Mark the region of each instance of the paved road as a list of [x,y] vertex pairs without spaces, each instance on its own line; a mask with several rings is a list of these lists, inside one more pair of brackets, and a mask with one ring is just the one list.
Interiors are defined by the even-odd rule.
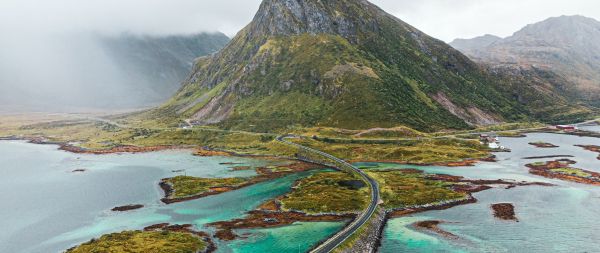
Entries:
[[372,217],[376,210],[380,200],[378,183],[358,168],[342,160],[324,152],[310,148],[284,140],[293,136],[283,136],[277,137],[277,141],[289,145],[297,147],[304,151],[318,155],[331,160],[339,170],[358,175],[369,185],[371,193],[371,201],[367,209],[366,209],[359,215],[347,226],[342,230],[312,250],[311,253],[328,253],[332,251],[337,247],[343,243],[349,238]]

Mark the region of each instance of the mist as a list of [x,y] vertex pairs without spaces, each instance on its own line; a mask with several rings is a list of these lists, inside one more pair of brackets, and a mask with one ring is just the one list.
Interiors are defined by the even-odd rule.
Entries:
[[[74,108],[117,108],[144,107],[159,104],[167,94],[148,95],[148,91],[131,88],[131,84],[139,81],[118,67],[106,53],[106,48],[97,42],[99,37],[119,36],[124,33],[138,35],[163,36],[220,31],[231,37],[250,21],[262,0],[31,0],[0,0],[0,108],[25,108],[29,110],[70,110]],[[497,1],[463,0],[436,0],[420,1],[398,0],[372,0],[387,11],[429,34],[448,42],[455,38],[468,38],[488,33],[502,36],[506,36],[529,23],[540,21],[550,16],[580,14],[600,19],[600,7],[597,1],[585,0],[564,1],[560,0],[519,0]]]
[[[0,5],[0,87],[0,111],[24,110],[29,111],[67,111],[85,108],[95,109],[100,108],[110,109],[147,107],[158,104],[170,94],[153,94],[152,90],[136,89],[129,85],[138,82],[132,75],[119,68],[107,53],[105,46],[101,44],[103,38],[117,37],[126,34],[141,36],[154,36],[185,35],[203,32],[223,31],[233,33],[239,29],[239,24],[248,21],[254,13],[248,12],[248,8],[259,8],[253,4],[248,4],[247,8],[243,8],[245,4],[230,0],[220,1],[169,1],[147,0],[106,0],[100,1],[60,0],[44,1],[22,0],[1,0]],[[206,22],[218,19],[218,13],[223,13],[225,6],[235,6],[239,7],[227,11],[234,17],[244,17],[236,21]],[[236,14],[236,10],[244,14]]]

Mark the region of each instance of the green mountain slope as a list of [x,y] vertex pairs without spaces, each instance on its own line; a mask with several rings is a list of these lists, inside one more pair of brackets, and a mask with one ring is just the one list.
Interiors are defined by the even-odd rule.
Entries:
[[246,27],[219,53],[199,60],[185,86],[170,101],[153,113],[188,120],[198,124],[217,124],[223,127],[259,131],[270,131],[291,126],[327,126],[354,129],[405,125],[422,130],[431,131],[449,128],[467,128],[474,125],[487,125],[506,121],[525,120],[532,114],[525,104],[512,96],[509,89],[499,88],[504,83],[446,44],[425,34],[387,13],[365,0],[264,0],[253,21]]

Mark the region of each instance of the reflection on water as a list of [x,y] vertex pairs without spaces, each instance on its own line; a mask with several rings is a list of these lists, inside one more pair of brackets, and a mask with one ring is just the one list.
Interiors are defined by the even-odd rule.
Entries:
[[[288,191],[295,180],[309,174],[303,173],[259,184],[239,190],[188,202],[166,205],[159,202],[162,192],[157,186],[159,179],[178,174],[171,171],[184,169],[187,175],[207,177],[233,177],[254,175],[254,171],[231,171],[230,166],[262,166],[274,161],[227,157],[196,157],[185,151],[170,151],[142,154],[102,155],[78,155],[56,150],[55,146],[36,145],[13,141],[0,143],[0,162],[3,166],[0,170],[0,200],[5,208],[0,208],[0,229],[0,252],[31,252],[35,253],[60,252],[67,248],[103,234],[130,229],[140,229],[149,225],[165,222],[183,224],[193,224],[203,230],[206,223],[241,217],[248,211],[253,209],[266,200],[281,195]],[[248,235],[267,235],[283,242],[296,237],[307,248],[340,229],[341,223],[304,223],[283,228],[246,231]],[[254,245],[268,250],[270,243],[276,251],[295,250],[298,246],[285,243],[279,243],[256,239],[236,241],[230,244],[218,243],[220,252],[242,252]],[[144,204],[146,208],[124,213],[114,213],[108,210],[114,207],[128,204]],[[82,173],[72,173],[76,169],[87,169]],[[295,231],[291,236],[281,231]],[[237,163],[228,165],[221,163]]]
[[[529,134],[527,138],[501,138],[502,145],[512,148],[513,153],[497,153],[499,163],[482,163],[474,167],[455,168],[435,167],[422,167],[427,172],[452,174],[473,178],[495,179],[497,178],[519,180],[550,182],[559,185],[555,187],[544,187],[536,186],[520,187],[508,190],[502,189],[495,189],[475,194],[479,203],[455,207],[447,210],[427,212],[390,220],[385,230],[381,252],[563,252],[567,251],[578,252],[597,252],[600,247],[600,238],[597,232],[600,227],[600,221],[597,217],[600,209],[600,187],[543,178],[529,174],[525,164],[537,161],[553,160],[550,159],[525,160],[524,157],[553,155],[573,155],[578,163],[574,166],[589,170],[600,171],[600,163],[596,158],[598,154],[573,146],[577,144],[600,145],[600,139],[550,134]],[[450,222],[440,226],[444,229],[461,237],[457,242],[414,230],[411,225],[420,220],[442,220]],[[501,202],[514,203],[519,222],[498,221],[493,216],[489,205]],[[544,141],[559,145],[557,149],[540,149],[526,144],[535,141]],[[385,164],[380,167],[398,167],[393,165]]]

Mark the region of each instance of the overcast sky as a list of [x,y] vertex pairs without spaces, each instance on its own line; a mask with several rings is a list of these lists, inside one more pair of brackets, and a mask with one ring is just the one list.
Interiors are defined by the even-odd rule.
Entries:
[[[0,30],[4,38],[8,33],[34,31],[39,33],[56,32],[66,32],[82,30],[93,30],[108,33],[115,33],[126,31],[137,33],[169,34],[178,33],[192,33],[200,31],[222,31],[231,36],[249,22],[260,4],[260,0],[0,0]],[[464,38],[472,37],[488,33],[506,37],[527,24],[539,21],[552,16],[580,14],[586,16],[600,19],[600,1],[594,0],[418,0],[371,0],[384,9],[429,34],[442,40],[449,41],[457,37]]]
[[[249,23],[262,0],[0,0],[0,106],[35,102],[43,106],[62,103],[70,99],[85,101],[104,101],[101,93],[122,94],[119,88],[125,87],[118,71],[94,40],[92,34],[108,35],[126,32],[139,34],[163,35],[196,33],[204,31],[221,31],[232,37],[244,26]],[[600,1],[596,0],[371,0],[385,10],[430,35],[448,42],[456,38],[468,38],[490,33],[501,36],[508,36],[527,24],[540,21],[552,16],[577,14],[600,19]]]

